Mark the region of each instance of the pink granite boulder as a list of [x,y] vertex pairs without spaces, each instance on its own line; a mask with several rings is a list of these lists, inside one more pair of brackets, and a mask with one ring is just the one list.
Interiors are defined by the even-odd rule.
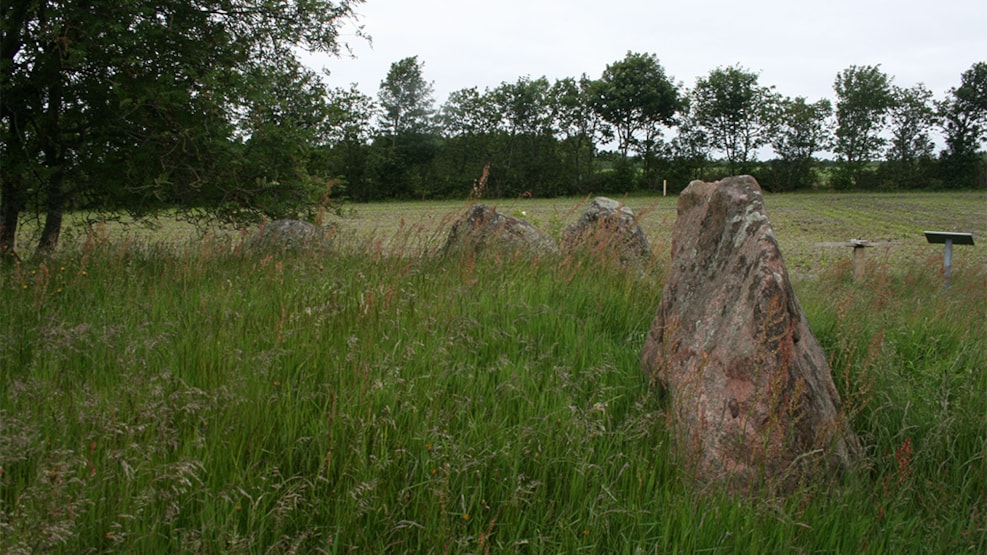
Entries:
[[762,192],[754,177],[739,176],[712,183],[695,181],[681,194],[672,239],[672,260],[659,306],[642,354],[642,369],[649,378],[660,383],[669,398],[677,451],[699,482],[724,483],[733,491],[750,491],[763,485],[783,489],[819,475],[828,475],[849,465],[859,450],[858,440],[844,423],[840,397],[834,385],[827,357],[811,330],[795,294],[765,209]]

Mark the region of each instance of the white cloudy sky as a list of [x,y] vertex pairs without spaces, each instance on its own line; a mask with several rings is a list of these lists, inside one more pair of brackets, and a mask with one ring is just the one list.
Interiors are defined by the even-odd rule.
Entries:
[[[374,38],[372,46],[352,35],[345,37],[352,45],[355,59],[306,58],[312,67],[329,69],[331,86],[347,87],[354,82],[366,94],[374,97],[392,62],[415,55],[424,63],[424,78],[434,83],[436,102],[442,104],[451,91],[474,86],[482,90],[526,76],[554,79],[586,75],[597,79],[608,64],[623,58],[627,51],[655,54],[671,78],[689,87],[713,68],[738,64],[760,74],[761,85],[774,85],[782,95],[834,99],[832,84],[837,73],[852,65],[879,65],[901,87],[923,82],[938,98],[959,82],[960,74],[977,61],[987,61],[987,0],[735,0],[368,0],[358,9],[363,30]],[[343,33],[353,32],[348,23]]]

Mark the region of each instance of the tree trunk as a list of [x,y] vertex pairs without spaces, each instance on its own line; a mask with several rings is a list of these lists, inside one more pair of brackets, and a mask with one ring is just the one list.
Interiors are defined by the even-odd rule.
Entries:
[[64,184],[64,175],[60,169],[49,179],[47,211],[44,227],[34,256],[47,256],[54,251],[58,243],[62,226],[65,203]]
[[19,2],[5,10],[2,26],[2,40],[0,40],[0,67],[4,68],[0,79],[4,84],[4,94],[0,96],[0,124],[5,127],[6,155],[0,164],[3,174],[0,178],[0,264],[16,260],[15,243],[19,214],[22,209],[22,178],[18,170],[11,170],[13,156],[21,156],[22,147],[21,126],[23,124],[24,92],[13,88],[16,55],[23,48],[23,32],[30,4],[29,2]]
[[0,263],[5,263],[16,261],[15,241],[20,209],[19,202],[19,176],[9,174],[0,179]]
[[56,45],[51,45],[45,50],[51,65],[48,69],[53,78],[48,90],[48,104],[43,117],[43,134],[41,138],[45,166],[51,173],[47,180],[47,211],[45,223],[39,243],[34,256],[44,256],[53,252],[57,245],[61,230],[65,201],[65,191],[64,187],[66,158],[61,126],[61,110],[64,99],[64,86],[61,73],[63,62],[62,54]]

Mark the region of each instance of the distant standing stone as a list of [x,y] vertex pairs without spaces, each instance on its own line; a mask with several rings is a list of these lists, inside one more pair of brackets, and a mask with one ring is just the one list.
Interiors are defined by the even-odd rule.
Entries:
[[558,245],[554,239],[540,231],[533,225],[525,220],[498,213],[495,208],[482,204],[474,204],[465,215],[453,223],[443,250],[446,253],[466,250],[475,253],[493,251],[512,256],[518,254],[537,256],[558,253]]
[[248,249],[253,250],[290,250],[302,248],[326,248],[330,246],[332,241],[332,233],[311,223],[297,220],[281,219],[262,224],[259,230],[248,243]]
[[763,484],[786,489],[806,478],[848,466],[860,449],[857,439],[844,423],[840,398],[833,383],[827,357],[811,331],[794,292],[776,240],[765,211],[762,192],[754,177],[742,176],[711,183],[695,181],[680,195],[677,218],[672,235],[672,260],[662,297],[642,354],[643,372],[666,389],[670,400],[678,452],[700,482],[724,482],[734,491],[748,491]]
[[614,253],[619,260],[625,264],[651,257],[651,250],[646,236],[639,224],[633,210],[615,200],[605,197],[596,197],[577,222],[569,225],[563,231],[561,245],[563,252],[570,252],[581,248],[589,252]]

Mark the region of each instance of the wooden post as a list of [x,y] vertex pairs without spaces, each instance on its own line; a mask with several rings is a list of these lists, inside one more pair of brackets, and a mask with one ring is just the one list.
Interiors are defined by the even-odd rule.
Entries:
[[861,281],[865,275],[865,258],[864,253],[866,246],[864,245],[854,245],[853,250],[853,276],[855,282]]
[[864,252],[866,248],[873,246],[870,241],[857,239],[851,239],[848,244],[853,247],[853,277],[855,282],[862,281],[865,276],[866,269]]
[[667,196],[667,180],[663,180],[663,197],[666,196]]

